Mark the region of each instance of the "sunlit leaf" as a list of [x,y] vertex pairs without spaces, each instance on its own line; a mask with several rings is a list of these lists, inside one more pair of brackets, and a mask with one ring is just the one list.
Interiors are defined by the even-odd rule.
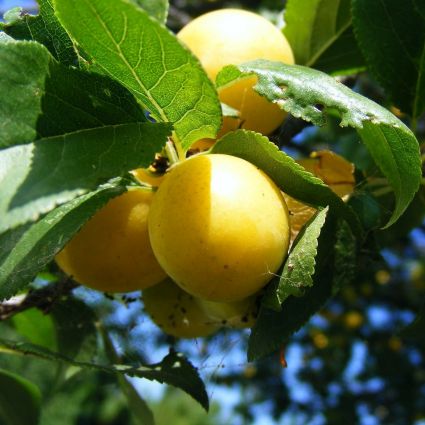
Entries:
[[260,94],[295,116],[320,126],[326,123],[327,113],[331,110],[341,116],[341,127],[348,126],[355,128],[381,171],[387,178],[394,192],[396,201],[393,213],[385,227],[392,225],[402,214],[410,203],[419,187],[422,175],[420,155],[418,142],[410,129],[389,111],[338,82],[333,78],[317,70],[300,66],[262,60],[259,60],[242,65],[225,67],[217,77],[217,85],[220,87],[255,73],[258,77],[258,84],[254,87]]
[[0,233],[24,223],[37,220],[41,214],[51,211],[54,207],[85,193],[111,178],[122,175],[135,168],[149,165],[157,151],[163,146],[170,131],[170,125],[159,123],[153,124],[148,122],[113,126],[106,126],[89,130],[85,130],[49,138],[45,138],[29,144],[14,146],[0,151],[0,214],[2,218],[0,225]]
[[221,110],[215,88],[197,61],[189,51],[180,45],[172,34],[140,8],[123,0],[110,1],[106,0],[55,0],[54,3],[60,20],[72,37],[92,59],[93,65],[99,71],[114,78],[130,90],[157,121],[173,122],[177,142],[180,142],[184,150],[188,149],[193,142],[204,137],[214,138],[221,124]]

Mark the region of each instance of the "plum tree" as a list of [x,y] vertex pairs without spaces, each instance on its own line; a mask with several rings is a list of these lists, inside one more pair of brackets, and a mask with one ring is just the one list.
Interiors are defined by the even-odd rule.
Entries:
[[[294,57],[290,46],[281,31],[265,18],[252,12],[236,9],[222,9],[205,14],[195,19],[185,26],[176,36],[187,46],[200,61],[210,78],[214,79],[222,67],[231,64],[239,64],[257,59],[265,59],[284,62],[290,64],[294,64]],[[257,93],[252,88],[256,82],[256,77],[249,77],[219,90],[219,97],[222,102],[240,111],[240,117],[236,119],[225,116],[220,135],[240,127],[265,134],[269,134],[281,124],[285,116],[285,112],[280,109],[277,105],[269,102]]]
[[56,257],[56,262],[65,273],[71,276],[78,282],[97,290],[109,292],[127,292],[146,288],[158,283],[167,276],[161,268],[156,259],[151,248],[148,234],[147,221],[148,213],[154,194],[150,189],[138,188],[129,191],[113,199],[90,219]]
[[178,164],[169,171],[153,199],[148,220],[149,234],[153,250],[161,266],[174,281],[189,293],[206,300],[229,302],[243,299],[255,293],[264,286],[278,269],[286,256],[289,242],[289,224],[288,211],[280,190],[267,175],[245,160],[233,156],[218,154],[200,154],[192,157]]
[[215,332],[219,329],[219,325],[216,320],[212,320],[205,312],[196,299],[191,295],[185,292],[169,278],[156,285],[143,291],[142,296],[145,309],[155,323],[166,333],[173,336],[181,338],[191,338],[207,336]]

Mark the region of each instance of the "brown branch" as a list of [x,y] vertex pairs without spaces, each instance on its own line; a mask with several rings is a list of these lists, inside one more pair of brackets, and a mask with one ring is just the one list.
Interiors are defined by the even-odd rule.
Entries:
[[48,285],[39,289],[31,290],[26,296],[13,298],[0,304],[0,321],[6,320],[18,313],[34,307],[39,309],[46,314],[50,311],[56,302],[64,296],[70,294],[75,287],[79,286],[76,282],[69,278],[65,278],[62,280]]

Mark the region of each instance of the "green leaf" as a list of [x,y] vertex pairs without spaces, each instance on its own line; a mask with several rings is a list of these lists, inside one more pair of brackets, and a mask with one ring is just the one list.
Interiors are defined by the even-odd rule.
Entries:
[[0,369],[0,422],[9,425],[37,425],[40,414],[41,395],[39,389],[31,382],[19,376]]
[[396,202],[392,216],[385,227],[389,227],[392,224],[403,214],[418,190],[422,173],[420,166],[421,161],[417,154],[418,145],[412,133],[398,130],[400,129],[386,124],[376,125],[371,122],[364,122],[363,128],[358,129],[358,133],[368,149],[371,155],[383,173],[387,178],[390,185],[394,191]]
[[37,220],[40,215],[51,210],[57,205],[68,201],[95,188],[101,183],[113,177],[122,175],[131,170],[141,166],[148,166],[154,158],[154,154],[163,146],[170,131],[170,125],[159,123],[136,123],[113,126],[107,126],[95,129],[81,131],[39,140],[33,143],[11,147],[0,151],[0,215],[2,219],[0,226],[0,233],[29,221]]
[[6,24],[11,24],[15,22],[20,20],[21,18],[22,13],[23,9],[20,7],[15,7],[9,10],[4,13],[3,18]]
[[75,199],[53,210],[26,231],[26,226],[0,236],[0,300],[11,297],[33,280],[37,273],[45,267],[71,238],[92,215],[109,201],[108,200],[125,192],[126,188],[118,182],[114,184],[109,183],[102,186],[97,190]]
[[9,36],[5,33],[1,31],[2,30],[1,21],[0,23],[0,43],[14,42],[12,41],[14,41],[12,37]]
[[119,84],[108,77],[78,69],[68,68],[51,59],[48,78],[46,79],[42,101],[42,112],[37,122],[37,132],[40,137],[46,137],[60,135],[80,130],[105,126],[113,124],[121,124],[146,121],[144,112],[132,94]]
[[338,38],[317,60],[314,65],[314,68],[332,75],[344,75],[357,73],[366,69],[365,60],[359,48],[352,28],[350,27],[343,32]]
[[131,0],[134,4],[140,7],[146,11],[150,16],[154,18],[159,22],[165,24],[167,18],[169,5],[168,0]]
[[425,108],[425,0],[407,0],[402,2],[395,0],[353,0],[352,5],[354,28],[359,44],[371,72],[399,108],[408,113],[414,118],[419,117]]
[[[117,380],[121,388],[127,399],[129,407],[137,424],[144,425],[154,425],[155,422],[153,414],[145,401],[125,376],[117,375]],[[106,329],[102,326],[99,326],[99,330],[102,337],[104,348],[109,362],[116,364],[122,364],[122,360],[116,351],[112,340]]]
[[357,246],[356,239],[351,230],[345,222],[341,221],[338,224],[336,234],[336,240],[334,248],[334,266],[333,279],[332,294],[335,295],[342,286],[353,281],[356,274]]
[[288,0],[285,10],[285,27],[283,31],[293,50],[296,64],[322,69],[326,67],[328,72],[340,72],[352,69],[358,69],[363,65],[363,61],[353,37],[352,30],[352,21],[350,9],[350,0]]
[[78,65],[78,59],[74,45],[64,29],[59,22],[54,14],[54,9],[50,0],[38,0],[39,6],[39,15],[35,16],[27,14],[21,14],[18,18],[4,26],[3,31],[15,39],[22,40],[31,40],[36,41],[44,45],[57,60],[67,65]]
[[36,43],[30,42],[17,42],[3,39],[0,43],[0,92],[2,96],[0,112],[0,148],[31,141],[36,137],[36,123],[41,110],[41,101],[46,77],[49,70],[50,55],[44,47]]
[[146,12],[123,0],[110,1],[106,0],[54,0],[59,19],[70,34],[91,58],[96,69],[120,82],[132,92],[157,121],[173,122],[176,141],[181,143],[184,150],[188,149],[193,142],[203,137],[214,138],[221,125],[221,109],[215,89],[198,62],[188,50],[180,45],[175,37],[156,21],[150,18]]
[[349,126],[356,129],[376,163],[388,180],[394,191],[396,203],[393,213],[386,227],[394,223],[402,214],[414,196],[419,187],[422,175],[420,154],[418,142],[411,130],[386,109],[339,83],[333,78],[319,71],[300,66],[262,60],[259,60],[242,65],[225,67],[217,77],[217,86],[221,87],[247,75],[256,74],[259,80],[255,88],[260,94],[295,116],[320,126],[326,124],[326,114],[332,111],[340,114],[342,127]]
[[21,336],[25,338],[30,342],[44,347],[53,350],[57,349],[56,331],[54,322],[53,321],[51,315],[45,314],[36,308],[31,308],[13,316],[12,321],[17,332]]
[[325,221],[328,210],[328,207],[317,213],[303,228],[298,235],[285,262],[281,276],[276,286],[272,287],[263,300],[261,304],[279,311],[281,308],[281,304],[291,295],[298,297],[304,295],[305,289],[313,285],[313,277],[315,270],[315,259],[317,252],[318,239]]
[[125,376],[118,376],[118,381],[127,399],[130,411],[131,411],[134,418],[136,424],[141,425],[155,425],[155,422],[153,414],[145,400],[141,396],[135,389],[133,385],[132,385]]
[[[335,224],[334,218],[329,215],[319,237],[318,252],[316,259],[316,269],[313,281],[313,286],[307,288],[304,295],[300,297],[289,296],[284,303],[280,312],[274,311],[262,306],[257,320],[254,326],[249,340],[248,353],[248,360],[251,361],[265,356],[279,349],[282,345],[286,344],[291,335],[302,327],[314,313],[316,313],[335,292],[342,283],[347,284],[352,277],[351,272],[347,275],[344,268],[340,270],[344,260],[350,259],[350,263],[344,266],[354,270],[355,252],[351,251],[351,246],[355,246],[355,240],[349,228],[342,222]],[[348,241],[344,238],[349,238],[349,255],[339,248]]]
[[97,332],[95,324],[96,317],[92,309],[80,300],[68,295],[66,299],[55,303],[50,313],[50,315],[55,325],[57,344],[57,351],[66,356],[81,361],[89,361],[94,357],[97,351]]
[[76,361],[59,353],[53,352],[42,347],[31,344],[0,339],[0,347],[19,353],[57,362],[61,362],[83,368],[101,371],[108,373],[127,375],[127,376],[143,378],[169,384],[181,389],[189,394],[207,410],[209,405],[208,398],[204,385],[196,369],[182,354],[172,351],[160,362],[150,365],[134,366],[118,364],[119,365],[106,365],[94,363]]
[[[4,75],[4,79],[0,80],[0,89],[14,92],[11,98],[5,97],[0,115],[3,120],[3,126],[0,126],[0,148],[16,144],[31,142],[36,138],[60,135],[74,131],[111,125],[146,121],[144,112],[132,94],[118,83],[108,77],[73,68],[69,68],[57,62],[42,46],[35,43],[13,41],[5,45],[0,45],[0,55],[8,59],[0,65],[0,76]],[[38,68],[32,62],[32,56],[40,56],[43,60],[43,65]],[[23,81],[24,85],[18,85],[15,81]],[[31,65],[31,74],[26,70]]]
[[221,153],[236,156],[246,160],[263,170],[284,192],[306,204],[324,208],[329,206],[348,221],[356,230],[360,236],[361,231],[356,217],[349,207],[320,179],[316,177],[294,161],[291,157],[278,149],[276,145],[269,141],[267,137],[255,132],[244,130],[238,130],[227,134],[214,144],[211,153]]

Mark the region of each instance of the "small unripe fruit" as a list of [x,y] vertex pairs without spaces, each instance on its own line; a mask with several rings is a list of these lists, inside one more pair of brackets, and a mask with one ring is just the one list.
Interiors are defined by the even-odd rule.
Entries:
[[154,193],[150,190],[141,188],[129,191],[111,200],[89,220],[56,257],[56,261],[60,268],[79,283],[100,291],[113,292],[126,292],[143,289],[158,283],[167,276],[158,263],[152,251],[149,239],[147,224],[147,217]]
[[151,206],[148,222],[151,244],[156,257],[164,270],[182,288],[195,296],[209,300],[227,302],[241,300],[259,291],[279,268],[286,256],[289,242],[289,221],[287,207],[279,189],[267,175],[247,161],[233,156],[218,154],[194,156],[175,166],[167,175],[156,193]]
[[217,331],[219,327],[217,323],[209,318],[193,296],[187,293],[171,281],[171,279],[167,279],[160,283],[143,291],[142,296],[145,309],[155,323],[166,333],[173,336],[181,338],[191,338],[207,336]]
[[[283,33],[265,18],[254,13],[238,9],[221,9],[203,15],[193,20],[180,31],[177,36],[193,53],[200,61],[209,77],[214,80],[217,74],[224,66],[232,64],[236,65],[258,59],[264,59],[293,64],[294,60],[292,50]],[[240,127],[265,134],[269,134],[281,124],[286,114],[275,104],[271,103],[257,93],[252,88],[257,81],[257,77],[250,77],[225,87],[219,90],[219,97],[222,102],[240,111],[240,119],[225,117],[219,136]]]

